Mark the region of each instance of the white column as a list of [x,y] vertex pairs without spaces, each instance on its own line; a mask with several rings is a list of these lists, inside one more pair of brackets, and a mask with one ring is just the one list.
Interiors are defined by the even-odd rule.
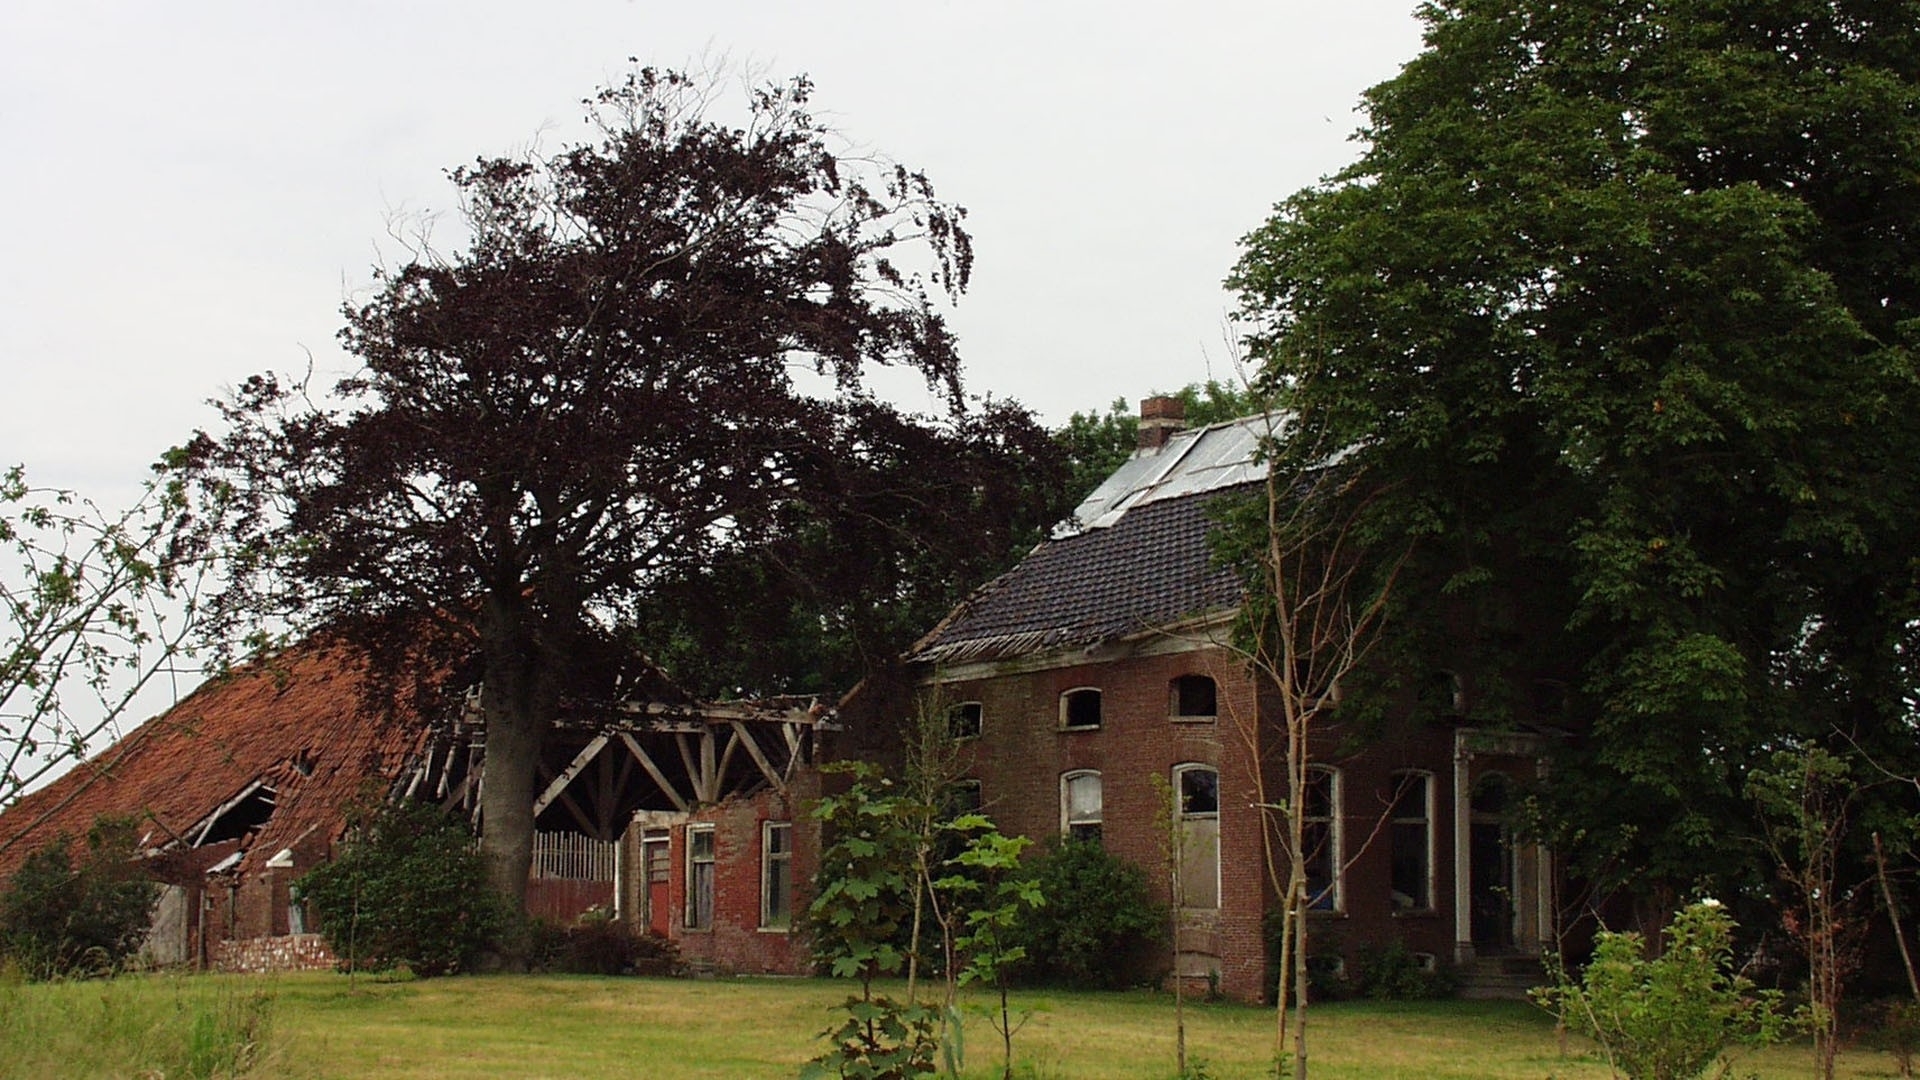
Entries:
[[1460,729],[1455,731],[1453,762],[1454,884],[1455,962],[1462,963],[1472,958],[1471,926],[1470,835],[1470,752],[1466,746],[1467,729]]

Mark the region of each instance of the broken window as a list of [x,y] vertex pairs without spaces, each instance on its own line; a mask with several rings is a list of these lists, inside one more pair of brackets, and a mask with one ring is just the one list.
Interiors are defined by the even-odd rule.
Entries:
[[1095,771],[1066,773],[1062,778],[1062,831],[1069,839],[1097,843],[1101,840],[1103,813],[1102,775]]
[[947,715],[947,724],[950,737],[956,739],[965,739],[978,737],[982,730],[983,708],[981,703],[977,701],[958,703],[949,709]]
[[713,825],[688,826],[686,833],[687,849],[687,887],[685,911],[685,925],[691,929],[711,929],[714,906],[715,838]]
[[1179,719],[1214,719],[1217,714],[1217,694],[1215,680],[1206,675],[1188,674],[1172,680],[1170,684],[1170,715]]
[[1433,841],[1431,801],[1432,777],[1426,772],[1408,771],[1395,774],[1395,793],[1390,822],[1391,872],[1391,900],[1395,911],[1427,911],[1433,908],[1432,870],[1433,864]]
[[1102,723],[1102,692],[1096,688],[1079,688],[1065,692],[1060,699],[1060,721],[1063,728],[1076,729],[1099,728]]
[[791,922],[792,888],[791,861],[791,823],[768,821],[763,823],[762,838],[762,886],[761,927],[786,930]]

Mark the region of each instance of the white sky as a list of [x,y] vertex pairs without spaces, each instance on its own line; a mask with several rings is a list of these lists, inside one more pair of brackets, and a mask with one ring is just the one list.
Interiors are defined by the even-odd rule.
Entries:
[[1282,198],[1353,160],[1358,94],[1394,73],[1420,47],[1412,0],[1193,0],[1185,5],[985,0],[968,3],[594,0],[286,3],[11,0],[0,8],[0,207],[0,463],[25,462],[32,478],[118,502],[161,450],[214,421],[205,401],[255,371],[303,369],[308,349],[329,376],[346,366],[334,340],[342,299],[366,285],[392,215],[450,208],[443,169],[485,154],[513,153],[539,134],[550,147],[576,136],[580,98],[625,71],[628,56],[669,67],[720,53],[780,76],[806,71],[816,82],[815,108],[854,140],[929,173],[943,197],[966,205],[978,252],[973,287],[953,316],[974,391],[1022,400],[1055,425],[1072,412],[1229,372],[1223,343],[1230,298],[1219,288],[1244,235]]

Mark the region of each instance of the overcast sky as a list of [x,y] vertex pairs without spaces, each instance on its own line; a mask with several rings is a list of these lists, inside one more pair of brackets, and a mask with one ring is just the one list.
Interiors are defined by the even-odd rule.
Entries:
[[815,79],[815,108],[852,139],[929,173],[943,197],[967,206],[978,253],[973,287],[953,316],[974,391],[1019,399],[1056,425],[1072,412],[1229,372],[1224,327],[1231,300],[1220,288],[1243,236],[1283,197],[1352,161],[1359,93],[1396,72],[1420,47],[1412,0],[1266,0],[1175,5],[983,0],[969,3],[590,0],[294,3],[11,0],[0,7],[0,206],[0,464],[24,462],[33,478],[116,500],[161,450],[213,421],[205,400],[257,370],[345,369],[335,338],[342,300],[365,288],[393,215],[447,210],[452,200],[442,170],[470,159],[578,137],[581,97],[625,71],[627,56],[669,67],[710,55]]

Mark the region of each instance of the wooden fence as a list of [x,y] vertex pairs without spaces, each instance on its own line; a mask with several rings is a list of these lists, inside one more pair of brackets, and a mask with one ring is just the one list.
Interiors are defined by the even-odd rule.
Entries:
[[536,832],[534,840],[532,878],[603,882],[612,882],[615,877],[616,845],[578,834],[565,832]]

